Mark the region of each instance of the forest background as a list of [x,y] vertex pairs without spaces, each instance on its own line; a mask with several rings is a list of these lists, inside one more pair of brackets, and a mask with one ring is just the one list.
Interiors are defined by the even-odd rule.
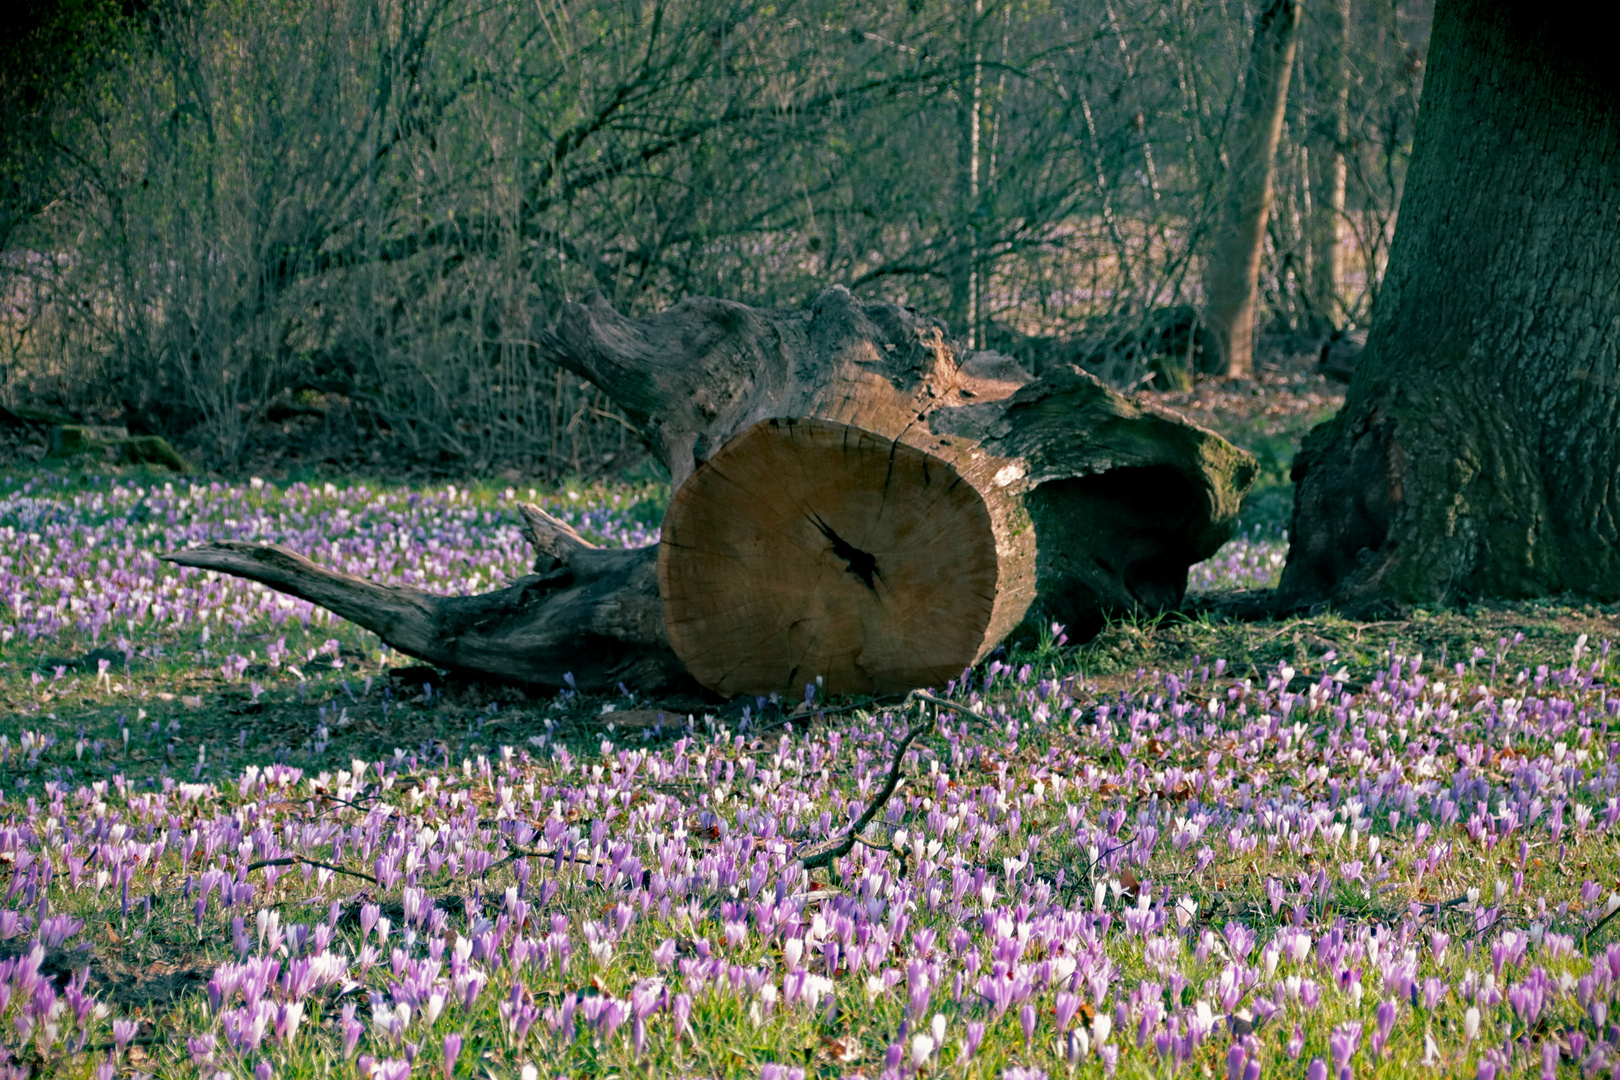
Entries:
[[[5,65],[0,193],[0,405],[42,405],[175,441],[194,462],[230,473],[312,424],[350,444],[344,461],[556,478],[623,473],[644,460],[635,432],[601,392],[539,359],[531,338],[562,303],[600,289],[618,309],[642,316],[703,293],[765,306],[795,307],[834,282],[941,317],[969,348],[1058,343],[1112,384],[1131,389],[1153,379],[1151,349],[1132,348],[1205,304],[1204,279],[1232,167],[1258,13],[1252,4],[1101,0],[856,4],[719,0],[307,0],[270,4],[207,0],[33,2]],[[1431,9],[1427,0],[1336,1],[1302,8],[1260,272],[1257,330],[1281,352],[1306,352],[1331,331],[1366,323],[1383,271],[1410,151]]]

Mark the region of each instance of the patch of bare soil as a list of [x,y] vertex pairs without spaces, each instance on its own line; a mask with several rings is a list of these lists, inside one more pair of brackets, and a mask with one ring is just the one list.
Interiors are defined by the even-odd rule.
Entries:
[[[47,948],[38,971],[61,989],[82,969],[89,968],[89,982],[98,997],[119,1007],[125,1013],[164,1007],[205,986],[215,967],[202,957],[181,952],[169,957],[128,963],[124,958],[124,951],[115,945],[97,950],[87,944],[72,948]],[[23,956],[32,949],[32,943],[9,942],[0,946],[0,960]]]
[[189,958],[181,961],[154,961],[140,968],[112,964],[102,965],[99,972],[92,966],[92,981],[100,984],[100,996],[125,1013],[139,1010],[152,1011],[170,1006],[190,994],[203,991],[216,965],[189,962]]
[[1317,371],[1315,355],[1285,350],[1280,344],[1260,349],[1254,379],[1228,379],[1199,375],[1189,391],[1143,391],[1146,396],[1227,437],[1250,435],[1269,436],[1286,435],[1335,411],[1343,405],[1347,385],[1327,379]]

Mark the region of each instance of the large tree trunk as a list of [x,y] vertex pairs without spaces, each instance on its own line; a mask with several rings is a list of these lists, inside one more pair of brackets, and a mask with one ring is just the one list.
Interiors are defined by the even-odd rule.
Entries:
[[[820,676],[828,692],[887,692],[946,682],[1010,637],[1033,638],[1054,620],[1079,635],[1096,630],[1107,610],[1173,608],[1182,598],[1188,566],[1213,553],[1227,537],[1255,468],[1250,456],[1179,417],[1131,402],[1074,367],[1038,378],[996,353],[953,353],[937,324],[889,304],[864,304],[835,287],[802,312],[771,312],[708,298],[691,299],[648,321],[625,318],[599,297],[566,307],[557,326],[537,334],[544,355],[600,385],[647,434],[676,486],[658,551],[599,552],[531,510],[531,535],[542,556],[535,576],[484,598],[449,599],[369,585],[251,545],[216,545],[177,554],[174,561],[240,574],[313,600],[379,633],[396,648],[440,663],[523,681],[554,684],[566,670],[586,689],[668,686],[685,671],[718,693],[797,692]],[[658,590],[647,587],[655,558]]]
[[1207,307],[1206,319],[1218,348],[1217,371],[1230,377],[1245,378],[1251,375],[1258,277],[1274,187],[1275,159],[1286,111],[1287,94],[1297,45],[1300,14],[1299,0],[1273,0],[1256,15],[1251,55],[1245,79],[1243,102],[1230,160],[1230,177],[1204,279]]
[[1573,591],[1608,598],[1620,596],[1620,137],[1620,71],[1591,35],[1590,25],[1555,6],[1475,0],[1443,0],[1437,5],[1413,157],[1388,271],[1362,358],[1343,411],[1309,436],[1293,468],[1297,490],[1291,549],[1281,586],[1284,601],[1299,605],[1330,601],[1349,608]]

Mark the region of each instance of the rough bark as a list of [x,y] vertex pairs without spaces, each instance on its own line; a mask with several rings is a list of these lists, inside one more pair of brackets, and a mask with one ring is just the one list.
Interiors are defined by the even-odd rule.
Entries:
[[1257,14],[1243,97],[1242,110],[1234,137],[1229,181],[1204,278],[1208,322],[1218,346],[1217,371],[1231,377],[1248,377],[1251,373],[1257,286],[1264,240],[1273,194],[1276,155],[1285,115],[1288,89],[1297,45],[1300,10],[1298,0],[1273,0]]
[[1297,606],[1329,602],[1348,608],[1574,592],[1610,599],[1620,595],[1620,185],[1620,78],[1582,22],[1546,5],[1440,0],[1434,18],[1429,67],[1406,191],[1389,266],[1363,353],[1343,411],[1309,436],[1293,468],[1297,489],[1290,556],[1281,583],[1282,599]]
[[[980,546],[991,580],[986,615],[960,662],[969,664],[1012,635],[1031,638],[1055,620],[1077,637],[1096,630],[1108,610],[1173,608],[1183,596],[1187,569],[1224,543],[1254,472],[1253,459],[1205,429],[1117,394],[1074,366],[1055,365],[1039,379],[995,352],[959,356],[945,343],[940,325],[891,304],[864,304],[839,286],[798,312],[765,311],[717,299],[695,298],[647,320],[625,318],[599,296],[565,307],[557,324],[534,335],[543,356],[595,382],[621,406],[669,468],[676,489],[661,550],[609,551],[592,548],[558,522],[528,511],[537,573],[507,589],[475,598],[447,598],[373,584],[324,570],[277,548],[218,544],[173,555],[174,561],[237,574],[312,600],[377,632],[395,648],[443,665],[525,682],[556,685],[568,671],[583,689],[668,687],[686,677],[667,628],[684,620],[661,602],[657,566],[681,535],[680,508],[704,505],[703,488],[722,467],[693,475],[744,435],[778,423],[838,432],[889,457],[942,463],[965,483],[985,520]],[[860,578],[871,553],[840,549],[836,529],[826,519],[814,556]],[[907,677],[875,669],[869,681],[827,688],[899,690]],[[724,692],[790,689],[751,681],[737,686],[710,677],[701,681]],[[821,672],[798,670],[801,681]]]

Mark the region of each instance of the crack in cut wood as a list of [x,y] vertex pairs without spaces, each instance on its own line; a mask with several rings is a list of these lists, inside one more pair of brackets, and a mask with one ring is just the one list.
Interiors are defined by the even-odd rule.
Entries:
[[847,570],[862,580],[865,585],[875,593],[875,579],[881,576],[874,556],[853,546],[843,539],[818,515],[813,513],[809,516],[820,532],[830,541],[834,556],[845,561]]

